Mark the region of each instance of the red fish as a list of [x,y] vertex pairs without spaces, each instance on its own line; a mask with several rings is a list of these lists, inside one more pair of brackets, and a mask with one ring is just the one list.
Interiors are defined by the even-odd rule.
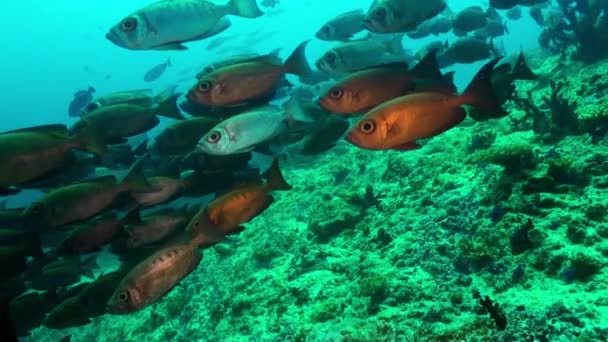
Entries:
[[462,105],[470,105],[486,113],[496,113],[503,112],[493,92],[491,84],[491,72],[499,59],[494,59],[481,68],[463,94],[457,95],[452,95],[436,92],[425,92],[402,96],[382,104],[369,111],[348,133],[346,140],[359,147],[371,150],[410,150],[419,148],[417,140],[433,137],[454,127],[465,119],[466,113]]

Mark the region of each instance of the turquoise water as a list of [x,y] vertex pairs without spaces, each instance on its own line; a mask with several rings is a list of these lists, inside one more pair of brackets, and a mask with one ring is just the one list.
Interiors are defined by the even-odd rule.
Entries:
[[[71,341],[600,341],[608,340],[608,308],[605,266],[608,261],[606,197],[608,143],[605,136],[608,82],[608,55],[584,64],[577,56],[576,43],[559,52],[546,51],[537,44],[541,30],[524,9],[520,21],[505,21],[510,33],[494,40],[508,56],[523,51],[538,79],[516,81],[518,99],[532,98],[532,106],[509,100],[503,107],[509,116],[479,122],[468,119],[444,133],[424,141],[423,147],[414,151],[369,151],[340,140],[333,149],[311,156],[286,147],[281,154],[281,169],[292,190],[273,192],[274,204],[244,225],[246,230],[204,250],[201,263],[163,298],[143,309],[127,315],[104,314],[85,325],[63,329],[36,328],[23,341],[58,341],[70,335]],[[231,17],[232,26],[215,38],[187,43],[188,51],[136,51],[119,48],[104,37],[110,27],[151,1],[23,1],[0,4],[1,64],[3,113],[1,131],[58,123],[72,126],[77,120],[66,113],[75,92],[93,86],[98,96],[131,89],[150,89],[156,94],[173,87],[181,95],[195,84],[194,75],[206,65],[221,58],[246,53],[266,54],[278,48],[284,60],[301,42],[311,39],[305,54],[311,65],[335,44],[314,39],[315,32],[333,16],[355,9],[367,10],[371,1],[282,0],[276,8],[263,8],[264,16],[252,19]],[[456,71],[454,83],[461,92],[487,60],[447,67],[442,72]],[[107,248],[98,254],[94,278],[118,269],[119,261]],[[35,189],[7,198],[8,208],[26,207],[45,193]],[[455,41],[452,33],[418,40],[405,37],[402,46],[413,53],[432,41]],[[158,208],[204,207],[213,198],[208,194],[179,200]],[[169,57],[172,64],[156,82],[145,83],[143,74]],[[266,169],[273,156],[255,153],[249,166]],[[488,2],[459,1],[448,2],[454,13],[474,4],[487,8]],[[496,311],[480,303],[487,295],[508,322],[501,330]],[[151,139],[175,121],[160,117],[161,123],[146,133]],[[551,127],[540,131],[535,110],[544,113]],[[219,37],[225,39],[219,48],[210,51],[206,45]],[[552,89],[549,80],[565,81],[559,92]],[[54,240],[45,243],[47,253]],[[82,275],[81,282],[93,280]]]

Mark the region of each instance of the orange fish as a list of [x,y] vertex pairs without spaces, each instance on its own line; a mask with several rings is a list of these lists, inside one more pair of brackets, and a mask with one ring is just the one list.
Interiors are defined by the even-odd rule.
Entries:
[[486,113],[496,113],[503,112],[493,92],[491,84],[491,76],[493,68],[500,59],[494,59],[481,68],[464,92],[459,95],[453,95],[437,92],[425,92],[402,96],[382,104],[369,111],[348,133],[346,140],[359,147],[371,150],[411,150],[421,147],[415,142],[420,139],[430,138],[450,129],[464,120],[467,115],[462,105],[470,105]]
[[280,169],[276,158],[268,171],[268,181],[264,184],[255,184],[236,189],[221,196],[209,203],[207,207],[201,209],[188,225],[187,230],[194,241],[200,245],[211,245],[220,241],[227,235],[236,234],[244,229],[240,225],[249,221],[260,214],[272,204],[274,199],[270,194],[271,191],[278,190],[289,190],[293,188],[285,181]]
[[410,71],[405,63],[397,63],[375,66],[353,73],[340,80],[320,98],[319,103],[322,108],[336,114],[351,115],[364,113],[382,103],[401,96],[415,92],[440,90],[444,89],[448,92],[454,92],[454,86],[440,72],[436,56],[437,50],[433,49]]

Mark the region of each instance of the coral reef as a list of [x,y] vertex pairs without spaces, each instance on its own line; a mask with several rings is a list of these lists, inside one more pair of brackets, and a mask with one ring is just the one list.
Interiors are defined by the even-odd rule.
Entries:
[[75,341],[124,341],[144,339],[151,341],[499,341],[601,341],[608,335],[608,274],[603,267],[608,259],[608,195],[608,138],[597,133],[608,121],[608,99],[602,95],[608,86],[608,63],[560,69],[552,57],[539,70],[552,70],[551,80],[518,85],[520,99],[507,105],[516,115],[473,125],[470,121],[426,142],[420,150],[408,152],[373,152],[354,149],[342,142],[328,152],[316,157],[315,162],[290,160],[283,163],[285,176],[295,189],[287,193],[278,193],[274,205],[249,223],[245,231],[205,251],[200,267],[163,301],[130,316],[109,316],[98,318],[89,326],[61,331],[38,330],[27,341],[56,341],[70,333]]

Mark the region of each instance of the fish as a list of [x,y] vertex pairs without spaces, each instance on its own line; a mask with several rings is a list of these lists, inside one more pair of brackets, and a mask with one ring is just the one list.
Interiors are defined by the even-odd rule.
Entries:
[[160,78],[171,65],[171,60],[169,56],[165,62],[157,65],[153,67],[145,73],[144,77],[144,81],[147,82],[152,82]]
[[334,147],[343,136],[345,132],[349,129],[350,125],[349,121],[337,116],[332,116],[316,129],[309,133],[302,142],[300,153],[304,155],[316,155],[329,150]]
[[[539,77],[532,71],[528,65],[523,52],[520,52],[515,60],[510,61],[504,57],[499,64],[493,70],[491,78],[492,88],[498,103],[502,105],[513,96],[515,89],[514,81],[519,80],[534,80]],[[467,114],[476,121],[482,121],[495,118],[499,118],[505,116],[506,112],[490,113],[485,113],[472,107],[467,109]]]
[[64,300],[50,310],[43,322],[42,325],[48,328],[55,329],[63,329],[82,326],[92,323],[92,318],[99,317],[107,313],[107,303],[119,283],[129,270],[125,267],[109,273],[103,274],[82,289],[76,294]]
[[499,37],[509,33],[508,27],[506,25],[502,20],[489,20],[485,26],[477,30],[473,31],[473,37],[484,40]]
[[249,221],[263,212],[273,203],[274,199],[270,193],[277,190],[287,191],[292,189],[283,176],[276,157],[267,172],[269,178],[265,184],[257,182],[248,186],[240,187],[221,196],[214,200],[196,214],[189,223],[186,229],[188,235],[193,243],[202,247],[207,247],[221,241],[228,235],[237,234],[244,229],[241,225]]
[[76,117],[80,116],[83,108],[93,99],[93,94],[97,91],[90,85],[87,90],[81,90],[74,93],[74,97],[70,103],[68,111],[70,117]]
[[0,229],[0,248],[4,247],[3,251],[5,252],[8,250],[16,251],[23,256],[42,257],[43,253],[39,235],[32,232],[23,231],[22,227],[15,228],[4,228]]
[[126,242],[127,248],[136,248],[144,245],[148,245],[162,240],[181,229],[185,228],[190,218],[182,213],[176,212],[165,213],[163,212],[146,216],[142,220],[138,208],[128,214],[135,218],[128,220],[133,223],[126,227],[128,235]]
[[363,21],[365,14],[363,10],[353,10],[339,15],[331,19],[322,26],[315,35],[317,39],[328,41],[346,41],[351,39],[356,34],[363,30]]
[[[203,78],[207,75],[221,68],[232,65],[241,63],[260,58],[265,55],[255,53],[232,55],[222,59],[216,61],[205,66],[201,71],[196,74],[196,79],[199,80]],[[271,55],[278,55],[278,49],[268,54]]]
[[292,129],[305,124],[314,124],[315,118],[310,117],[304,112],[295,98],[292,98],[286,105],[283,111],[273,107],[258,109],[235,116],[223,121],[206,133],[199,141],[195,150],[214,155],[225,155],[242,153],[254,150],[257,146],[274,138]]
[[426,37],[430,35],[438,35],[447,33],[452,30],[452,18],[447,15],[442,14],[430,19],[423,22],[414,30],[407,33],[407,36],[413,39],[420,39]]
[[178,95],[173,95],[161,103],[149,106],[129,103],[119,104],[104,106],[81,117],[81,120],[72,127],[72,131],[78,132],[83,127],[90,127],[103,133],[104,142],[117,144],[125,142],[125,138],[137,135],[145,132],[153,128],[161,122],[157,116],[163,116],[178,120],[184,119],[176,103]]
[[202,255],[197,246],[193,243],[178,240],[170,243],[136,265],[121,281],[107,303],[107,311],[112,314],[125,314],[137,311],[157,302],[197,267],[202,259]]
[[410,71],[406,63],[398,63],[373,67],[353,73],[338,81],[321,97],[319,103],[321,107],[333,113],[346,115],[350,115],[362,113],[388,100],[416,91],[421,91],[426,83],[442,85],[451,93],[455,88],[444,79],[437,63],[437,50],[432,50]]
[[484,10],[479,6],[471,6],[464,9],[457,13],[452,21],[453,29],[466,33],[482,28],[487,24],[488,20],[488,16]]
[[361,148],[371,150],[414,150],[420,148],[417,141],[435,136],[454,127],[464,120],[466,115],[463,105],[471,105],[486,113],[499,113],[503,111],[498,103],[492,88],[491,77],[494,67],[501,59],[494,59],[482,67],[462,94],[458,95],[430,92],[416,93],[397,98],[382,104],[369,111],[348,132],[346,140],[352,144]]
[[112,27],[106,35],[106,38],[119,47],[135,50],[186,50],[184,43],[203,39],[216,35],[228,29],[231,24],[226,15],[234,15],[246,18],[257,18],[263,14],[257,5],[255,0],[229,0],[227,4],[221,5],[205,0],[161,0],[140,9],[126,17]]
[[119,183],[114,176],[101,177],[97,179],[76,183],[53,190],[31,204],[22,214],[26,226],[35,231],[41,231],[88,219],[110,209],[120,195],[135,191],[146,191],[152,188],[143,174],[141,162],[137,162],[131,168],[129,172]]
[[160,155],[176,155],[188,153],[193,150],[198,142],[205,134],[219,123],[217,119],[205,117],[194,117],[183,120],[177,121],[158,134],[154,140],[150,148],[151,152]]
[[528,6],[526,7],[532,6],[546,2],[548,0],[490,0],[489,3],[490,7],[501,10],[507,10],[519,5],[524,6]]
[[426,20],[431,19],[445,10],[447,6],[444,0],[374,0],[364,19],[364,27],[371,32],[382,33],[389,33],[406,32],[414,30],[419,25]]
[[189,184],[187,179],[176,178],[160,176],[155,177],[151,177],[147,179],[151,188],[144,192],[139,192],[135,191],[131,192],[131,196],[135,199],[136,203],[141,207],[152,207],[169,201],[178,197],[180,191],[184,190]]
[[8,312],[10,320],[17,336],[22,337],[30,336],[30,331],[40,326],[43,322],[47,313],[56,305],[59,300],[59,297],[55,291],[47,291],[43,293],[34,292],[23,295],[13,299],[9,303],[8,308]]
[[492,43],[488,43],[484,40],[476,38],[466,37],[458,39],[447,47],[443,54],[447,58],[453,63],[462,63],[467,64],[487,59],[496,54],[494,45]]
[[372,66],[397,62],[404,62],[405,60],[402,44],[403,35],[395,35],[386,39],[376,39],[373,37],[368,37],[339,44],[326,51],[315,63],[318,69],[330,74],[341,74],[349,72],[356,71]]
[[285,82],[285,74],[306,75],[311,71],[306,59],[305,51],[308,41],[303,41],[292,53],[283,64],[275,55],[268,55],[223,67],[201,78],[198,82],[188,93],[188,100],[203,106],[234,106],[241,105],[256,101],[266,101],[272,98],[277,89]]
[[118,104],[124,104],[126,103],[147,106],[153,106],[154,104],[162,102],[172,95],[173,91],[171,90],[170,94],[166,94],[170,91],[166,91],[154,97],[151,89],[135,89],[137,90],[120,91],[97,97],[89,102],[82,111],[82,116],[102,107]]
[[521,19],[522,14],[522,10],[520,6],[516,6],[512,8],[508,10],[507,9],[506,16],[507,18],[512,21],[516,21],[520,19]]
[[113,147],[109,145],[101,158],[95,155],[79,153],[73,153],[66,165],[62,166],[60,169],[41,178],[19,184],[19,189],[32,189],[46,191],[58,187],[70,184],[86,178],[95,173],[96,168],[99,166],[101,159],[102,163],[113,154]]
[[25,275],[26,283],[30,289],[43,290],[52,290],[58,288],[63,288],[71,285],[77,283],[80,279],[81,274],[93,279],[93,274],[92,269],[97,268],[96,259],[96,254],[81,261],[78,257],[62,258],[45,265],[40,269]]
[[75,256],[100,251],[106,245],[112,242],[119,234],[125,222],[117,217],[113,212],[105,215],[98,217],[91,221],[75,227],[68,234],[59,244],[55,249],[55,253],[60,256]]
[[42,178],[60,169],[69,163],[73,155],[72,151],[77,149],[87,151],[101,156],[108,150],[100,137],[100,132],[91,127],[85,127],[77,134],[70,136],[65,125],[45,125],[7,132],[0,134],[0,174],[0,191],[12,192],[8,187]]

